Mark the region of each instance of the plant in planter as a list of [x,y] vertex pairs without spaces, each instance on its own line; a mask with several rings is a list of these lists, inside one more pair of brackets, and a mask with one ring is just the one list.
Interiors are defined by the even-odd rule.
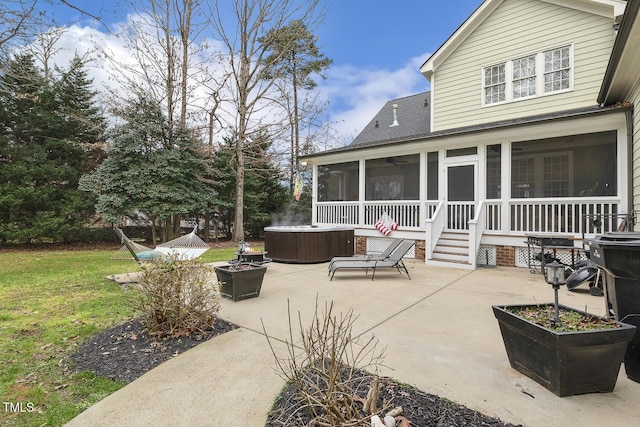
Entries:
[[221,284],[221,294],[225,297],[229,298],[235,301],[259,296],[263,280],[267,267],[263,265],[259,265],[248,263],[238,263],[215,267],[216,276]]
[[498,321],[511,367],[534,380],[559,396],[566,396],[585,393],[613,391],[627,345],[635,333],[635,326],[596,316],[558,304],[558,287],[564,283],[564,265],[554,262],[545,267],[547,271],[547,281],[554,286],[555,302],[549,304],[492,306],[494,314]]

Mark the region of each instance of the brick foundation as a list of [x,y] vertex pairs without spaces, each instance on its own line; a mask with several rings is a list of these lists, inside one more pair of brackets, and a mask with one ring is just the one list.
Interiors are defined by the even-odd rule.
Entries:
[[367,252],[367,238],[364,236],[355,236],[355,254],[361,255],[365,255]]
[[425,260],[425,241],[423,240],[415,240],[415,250],[414,248],[415,254],[415,259]]
[[499,266],[511,267],[515,267],[516,263],[515,262],[515,248],[511,246],[502,246],[498,245],[496,248],[496,265]]

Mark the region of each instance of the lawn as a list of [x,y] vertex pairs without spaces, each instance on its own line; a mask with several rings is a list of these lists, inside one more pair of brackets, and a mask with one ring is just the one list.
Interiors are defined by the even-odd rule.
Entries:
[[[13,250],[0,250],[0,370],[0,394],[2,401],[0,412],[0,425],[33,426],[60,426],[91,405],[125,385],[87,372],[74,374],[67,367],[66,358],[82,342],[103,329],[116,325],[136,316],[127,305],[128,292],[104,277],[113,274],[135,271],[139,268],[133,261],[117,261],[109,259],[115,250],[66,250],[58,248],[49,250],[21,251]],[[203,262],[212,262],[234,258],[235,247],[209,250],[202,258]]]

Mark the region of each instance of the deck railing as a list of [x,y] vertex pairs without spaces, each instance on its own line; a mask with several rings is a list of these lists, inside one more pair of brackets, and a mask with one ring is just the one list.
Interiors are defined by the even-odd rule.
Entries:
[[359,217],[359,202],[320,202],[316,204],[316,222],[320,224],[325,224],[348,225],[356,226],[360,224]]
[[[600,233],[617,230],[620,225],[619,208],[620,199],[604,198],[571,198],[511,200],[507,203],[498,200],[484,201],[483,227],[486,233],[508,235],[540,232],[572,234],[576,235]],[[399,224],[400,229],[421,230],[425,228],[425,221],[432,219],[440,201],[367,201],[363,202],[351,201],[349,202],[316,202],[316,223],[321,224],[330,224],[372,227],[385,211]],[[449,229],[467,230],[469,220],[475,217],[476,210],[472,202],[448,202],[446,206],[442,206],[441,216],[446,219],[445,224]],[[602,223],[601,227],[594,227],[593,218],[599,218]]]
[[403,228],[418,228],[421,226],[420,221],[420,201],[401,201],[397,202],[393,201],[377,202],[368,201],[364,203],[364,225],[368,226],[372,226],[386,213]]
[[469,229],[468,222],[475,217],[476,202],[466,202],[446,202],[447,218],[447,229],[461,231]]
[[445,227],[446,221],[444,202],[440,201],[435,207],[431,216],[426,221],[426,238],[425,247],[427,259],[431,259],[436,245]]
[[[615,231],[619,225],[617,216],[619,207],[619,200],[613,200],[609,198],[599,200],[579,198],[565,198],[561,199],[531,199],[514,201],[510,201],[510,229],[512,233],[542,232],[572,234],[577,235]],[[601,227],[593,227],[592,218],[601,218],[602,223]]]

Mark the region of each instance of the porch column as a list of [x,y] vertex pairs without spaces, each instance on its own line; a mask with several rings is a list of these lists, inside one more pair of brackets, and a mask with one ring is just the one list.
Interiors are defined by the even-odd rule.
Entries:
[[426,213],[427,191],[427,152],[420,152],[419,171],[419,229],[424,230],[426,226]]
[[509,234],[510,230],[511,215],[509,202],[511,199],[511,146],[510,142],[503,142],[501,145],[501,191],[500,193],[502,202],[501,209],[501,234]]
[[358,210],[358,225],[362,227],[365,223],[365,194],[365,160],[361,159],[359,162],[359,194],[358,201],[359,199]]
[[312,203],[312,217],[311,224],[317,224],[317,165],[311,163],[312,171],[312,187],[311,191]]

